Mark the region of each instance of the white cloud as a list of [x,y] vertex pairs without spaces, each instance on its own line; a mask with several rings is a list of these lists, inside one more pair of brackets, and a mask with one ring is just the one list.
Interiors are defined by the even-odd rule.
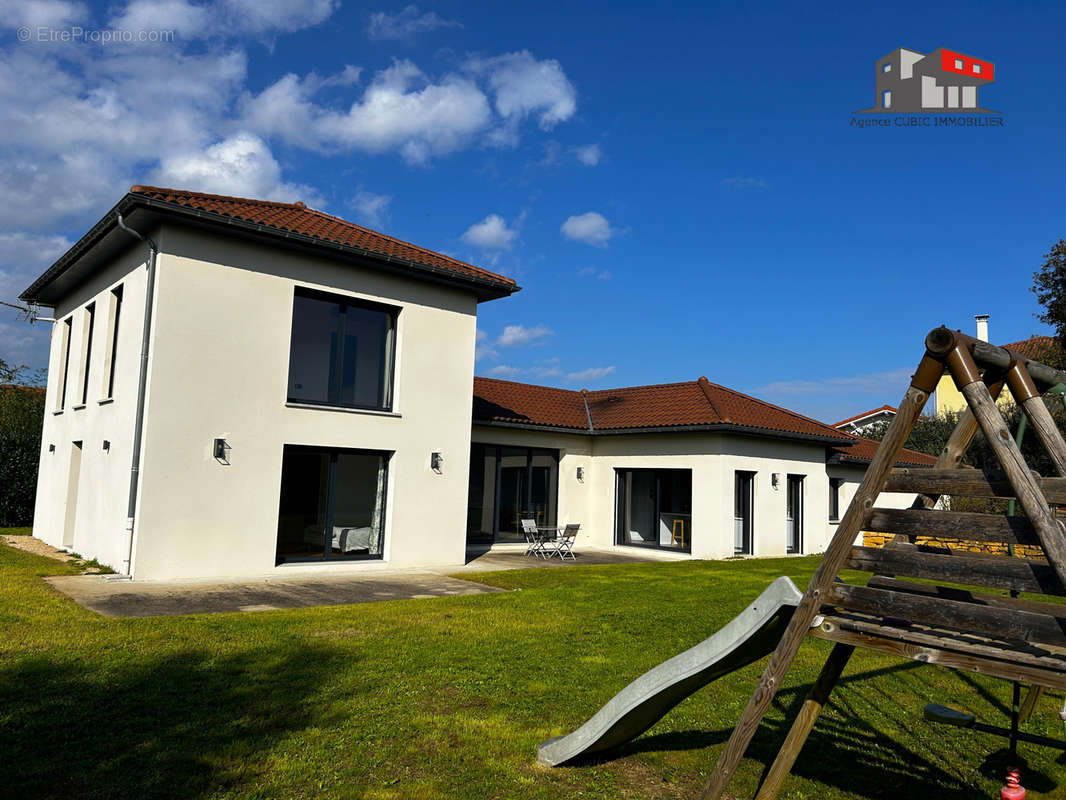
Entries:
[[566,380],[573,383],[580,382],[587,382],[591,383],[601,380],[614,372],[615,366],[608,366],[606,367],[595,367],[575,372],[571,372],[566,375]]
[[537,60],[526,50],[485,59],[471,59],[467,67],[477,74],[484,74],[495,97],[495,107],[500,116],[512,126],[531,114],[539,114],[538,123],[543,130],[550,130],[558,123],[569,119],[576,111],[577,93],[558,61],[553,59]]
[[486,374],[493,377],[506,377],[510,378],[517,377],[523,371],[518,368],[506,365],[498,365],[487,370]]
[[894,397],[904,391],[899,387],[905,387],[911,376],[912,370],[904,367],[889,371],[859,374],[851,376],[826,378],[819,380],[797,380],[775,381],[759,388],[755,391],[767,395],[803,396],[824,394],[828,395],[843,392],[867,394],[879,396]]
[[754,190],[767,188],[768,184],[763,178],[756,177],[736,176],[722,179],[722,184],[735,189],[745,190]]
[[499,214],[490,214],[481,222],[473,224],[461,237],[464,242],[488,250],[500,250],[509,249],[517,236],[517,230],[508,227],[506,222]]
[[262,35],[296,31],[319,24],[327,19],[339,4],[334,0],[219,0],[204,4],[191,3],[186,0],[133,0],[109,21],[109,27],[131,31],[152,30],[172,30],[182,39],[205,38],[228,38],[241,34]]
[[259,95],[245,99],[245,118],[254,130],[264,135],[278,135],[290,143],[313,148],[357,149],[373,153],[397,151],[411,164],[425,163],[431,156],[446,154],[470,145],[491,122],[492,112],[486,97],[473,81],[456,75],[448,75],[433,83],[411,61],[401,60],[377,74],[360,99],[354,102],[345,113],[314,104],[312,97],[318,85],[288,74]]
[[86,7],[83,3],[64,0],[5,0],[0,11],[0,29],[27,26],[35,29],[39,26],[48,27],[60,27],[84,20],[87,13]]
[[599,144],[589,144],[591,145],[577,146],[570,148],[578,161],[585,166],[594,166],[598,165],[602,157],[602,151]]
[[569,217],[560,228],[563,235],[570,239],[599,247],[606,247],[609,240],[617,233],[610,225],[607,219],[602,215],[596,212],[588,212],[584,214]]
[[301,200],[310,205],[320,204],[321,200],[310,187],[282,182],[280,167],[263,141],[256,136],[246,133],[238,133],[200,151],[175,155],[164,159],[156,175],[156,182],[162,185],[177,186],[191,190],[290,202]]
[[355,213],[355,221],[366,226],[380,230],[388,225],[388,207],[391,201],[391,196],[373,193],[360,188],[348,203]]
[[601,269],[594,267],[586,267],[579,270],[578,273],[579,277],[593,277],[599,280],[610,280],[612,277],[612,273],[606,269]]
[[519,324],[506,326],[496,343],[501,347],[512,347],[526,345],[549,336],[555,332],[543,325],[537,325],[530,328]]
[[403,39],[440,28],[463,28],[462,24],[456,21],[444,19],[434,12],[421,13],[417,5],[408,5],[401,11],[394,14],[379,12],[371,14],[368,30],[368,34],[371,39]]
[[495,358],[499,355],[493,344],[489,340],[488,334],[484,331],[479,329],[476,332],[475,361],[488,357]]

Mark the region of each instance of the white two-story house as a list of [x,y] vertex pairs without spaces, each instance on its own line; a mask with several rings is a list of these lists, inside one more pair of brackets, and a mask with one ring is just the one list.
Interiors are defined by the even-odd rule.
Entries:
[[380,234],[299,204],[285,204],[134,186],[98,223],[21,295],[23,300],[55,308],[34,533],[45,542],[91,556],[139,579],[267,574],[274,571],[463,563],[477,305],[519,290],[508,278]]

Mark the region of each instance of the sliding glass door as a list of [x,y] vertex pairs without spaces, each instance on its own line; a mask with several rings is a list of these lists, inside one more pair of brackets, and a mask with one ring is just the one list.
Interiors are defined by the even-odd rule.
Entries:
[[533,519],[538,525],[551,526],[557,524],[558,469],[558,450],[473,443],[472,447],[468,501],[468,544],[491,544],[495,542],[525,542],[521,527],[521,519]]
[[277,563],[292,561],[321,561],[341,559],[381,559],[383,552],[385,496],[389,453],[377,451],[331,449],[286,445],[283,456],[276,557]]
[[686,552],[691,552],[691,491],[692,487],[691,470],[675,469],[616,469],[616,544],[638,546]]

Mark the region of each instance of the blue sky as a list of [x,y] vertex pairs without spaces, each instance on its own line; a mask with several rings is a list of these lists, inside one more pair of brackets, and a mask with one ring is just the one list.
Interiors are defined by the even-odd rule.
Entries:
[[[10,300],[136,182],[296,201],[513,276],[524,291],[480,308],[478,373],[581,389],[707,378],[830,422],[900,398],[928,330],[941,323],[972,332],[974,313],[990,313],[992,340],[1004,343],[1047,332],[1029,287],[1042,256],[1066,231],[1063,202],[1066,102],[1060,49],[1066,9],[1061,3],[946,3],[879,6],[852,3],[666,4],[588,3],[505,7],[497,3],[394,4],[281,0],[147,0],[94,6],[60,0],[7,0],[0,42],[0,299]],[[860,130],[848,125],[853,111],[873,105],[875,60],[900,45],[923,52],[943,46],[996,63],[996,80],[980,90],[980,105],[1002,111],[1002,128]],[[174,41],[155,43],[18,41],[20,24],[36,30],[173,30]],[[48,325],[30,327],[0,312],[0,359],[43,366]]]

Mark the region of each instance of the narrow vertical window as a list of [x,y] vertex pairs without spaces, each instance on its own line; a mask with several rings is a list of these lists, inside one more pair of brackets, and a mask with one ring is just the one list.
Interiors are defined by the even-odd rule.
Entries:
[[800,554],[803,549],[803,492],[804,476],[798,475],[787,475],[786,527],[786,552],[790,554]]
[[109,301],[109,319],[103,371],[104,383],[104,399],[109,399],[113,397],[117,355],[117,350],[123,293],[123,288],[121,284],[111,291]]
[[885,90],[882,95],[882,106],[885,110],[891,108],[892,94],[890,90]]
[[72,317],[63,321],[60,330],[61,339],[60,350],[63,360],[63,365],[57,386],[56,403],[55,407],[57,411],[62,411],[65,407],[65,399],[70,356],[71,337],[72,329]]
[[95,303],[91,303],[86,308],[85,314],[83,350],[81,378],[80,404],[85,405],[87,401],[92,353],[92,348],[95,320]]
[[752,539],[753,523],[753,488],[755,472],[737,471],[735,475],[734,510],[734,554],[739,555],[749,555],[753,553]]
[[840,496],[841,490],[843,482],[841,478],[830,478],[829,483],[829,521],[839,521]]

